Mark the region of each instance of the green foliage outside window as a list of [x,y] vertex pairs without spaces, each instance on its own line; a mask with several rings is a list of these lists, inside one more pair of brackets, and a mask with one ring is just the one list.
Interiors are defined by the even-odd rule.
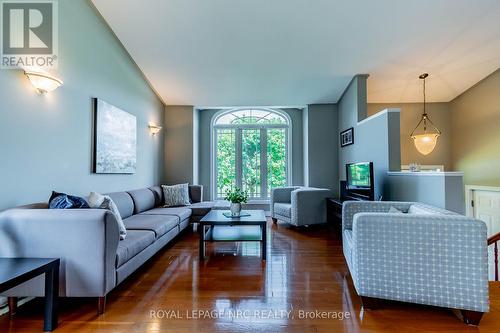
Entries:
[[267,137],[268,165],[268,195],[269,197],[271,188],[283,187],[287,185],[286,172],[287,168],[286,153],[286,144],[285,129],[269,129]]
[[260,129],[244,129],[242,132],[242,181],[243,189],[249,193],[250,197],[256,198],[260,196],[261,186],[260,163],[261,165],[260,156],[261,152],[260,135]]
[[[241,135],[242,190],[247,193],[250,198],[266,198],[270,196],[270,189],[277,187],[282,187],[287,185],[286,128],[267,128],[265,134],[267,138],[267,147],[262,147],[261,142],[261,128],[242,128]],[[216,130],[217,140],[217,150],[216,154],[217,170],[217,193],[218,197],[224,197],[229,193],[236,189],[236,129],[232,128],[221,128]],[[283,124],[284,120],[279,117],[268,117],[264,118],[252,117],[240,117],[233,120],[231,124]],[[267,186],[266,193],[261,194],[261,149],[267,149]]]
[[235,130],[233,129],[218,130],[217,141],[217,195],[219,198],[224,196],[235,188],[236,182],[236,169]]

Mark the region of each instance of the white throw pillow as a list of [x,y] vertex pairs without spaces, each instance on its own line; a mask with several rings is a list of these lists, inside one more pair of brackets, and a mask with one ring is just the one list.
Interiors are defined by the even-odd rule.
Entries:
[[389,213],[404,213],[404,212],[392,206],[391,206],[388,212]]
[[118,223],[119,229],[120,240],[124,240],[126,238],[127,232],[121,216],[119,210],[114,202],[109,196],[100,194],[96,192],[91,192],[88,199],[88,203],[91,208],[106,209],[111,211],[114,215]]
[[184,184],[179,184],[170,186],[162,185],[161,186],[163,190],[164,196],[164,206],[167,207],[183,206],[190,205],[189,188],[188,182]]
[[428,210],[424,208],[416,206],[417,205],[411,205],[408,212],[410,214],[430,215],[435,214],[435,213]]

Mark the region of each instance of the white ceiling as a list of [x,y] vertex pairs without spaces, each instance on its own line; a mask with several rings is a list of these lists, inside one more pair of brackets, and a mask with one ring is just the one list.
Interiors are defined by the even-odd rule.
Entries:
[[500,1],[494,0],[267,0],[92,0],[95,5],[156,90],[168,105],[221,106],[296,105],[336,102],[353,76],[362,73],[370,74],[368,82],[368,102],[421,102],[421,82],[417,79],[420,73],[429,71],[428,88],[428,101],[449,101],[500,67]]

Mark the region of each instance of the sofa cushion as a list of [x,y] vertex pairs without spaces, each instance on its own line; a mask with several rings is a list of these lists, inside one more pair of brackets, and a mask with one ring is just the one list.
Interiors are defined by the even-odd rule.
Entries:
[[150,245],[155,242],[155,232],[147,230],[130,230],[127,235],[126,239],[119,242],[118,245],[116,257],[116,267],[118,268]]
[[192,213],[190,208],[180,207],[170,207],[168,208],[155,208],[141,213],[141,215],[169,215],[176,216],[179,218],[179,222],[180,221],[184,220],[190,217]]
[[128,194],[132,197],[134,204],[134,215],[153,208],[157,205],[156,204],[155,196],[151,190],[146,188],[147,189],[141,189],[129,191],[128,190]]
[[279,215],[287,217],[291,217],[291,213],[292,205],[287,203],[274,203],[274,213]]
[[152,191],[155,198],[155,206],[158,206],[163,205],[164,200],[163,195],[163,191],[161,187],[162,186],[153,186],[148,189]]
[[191,203],[199,203],[203,201],[203,186],[201,185],[189,185],[189,195]]
[[116,205],[120,213],[120,216],[124,219],[132,215],[134,211],[134,203],[130,195],[126,192],[113,192],[115,193],[111,193],[107,194],[113,201]]
[[159,238],[179,224],[179,220],[176,216],[164,215],[149,215],[137,214],[139,215],[134,215],[124,220],[125,225],[128,230],[147,230],[154,231],[157,239]]
[[214,203],[210,201],[207,201],[203,202],[199,202],[191,204],[189,208],[192,210],[192,215],[195,216],[203,216],[210,212],[214,204]]
[[215,200],[213,203],[213,210],[229,210],[230,208],[230,202],[226,200]]

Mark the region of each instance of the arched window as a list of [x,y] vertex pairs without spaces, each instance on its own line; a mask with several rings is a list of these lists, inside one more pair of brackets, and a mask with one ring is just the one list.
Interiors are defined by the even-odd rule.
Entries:
[[271,188],[287,186],[290,178],[289,149],[288,141],[290,136],[290,119],[288,115],[280,110],[268,109],[236,109],[232,110],[221,111],[214,116],[212,121],[213,133],[213,191],[214,197],[220,199],[236,187],[240,187],[248,193],[251,199],[269,199]]

